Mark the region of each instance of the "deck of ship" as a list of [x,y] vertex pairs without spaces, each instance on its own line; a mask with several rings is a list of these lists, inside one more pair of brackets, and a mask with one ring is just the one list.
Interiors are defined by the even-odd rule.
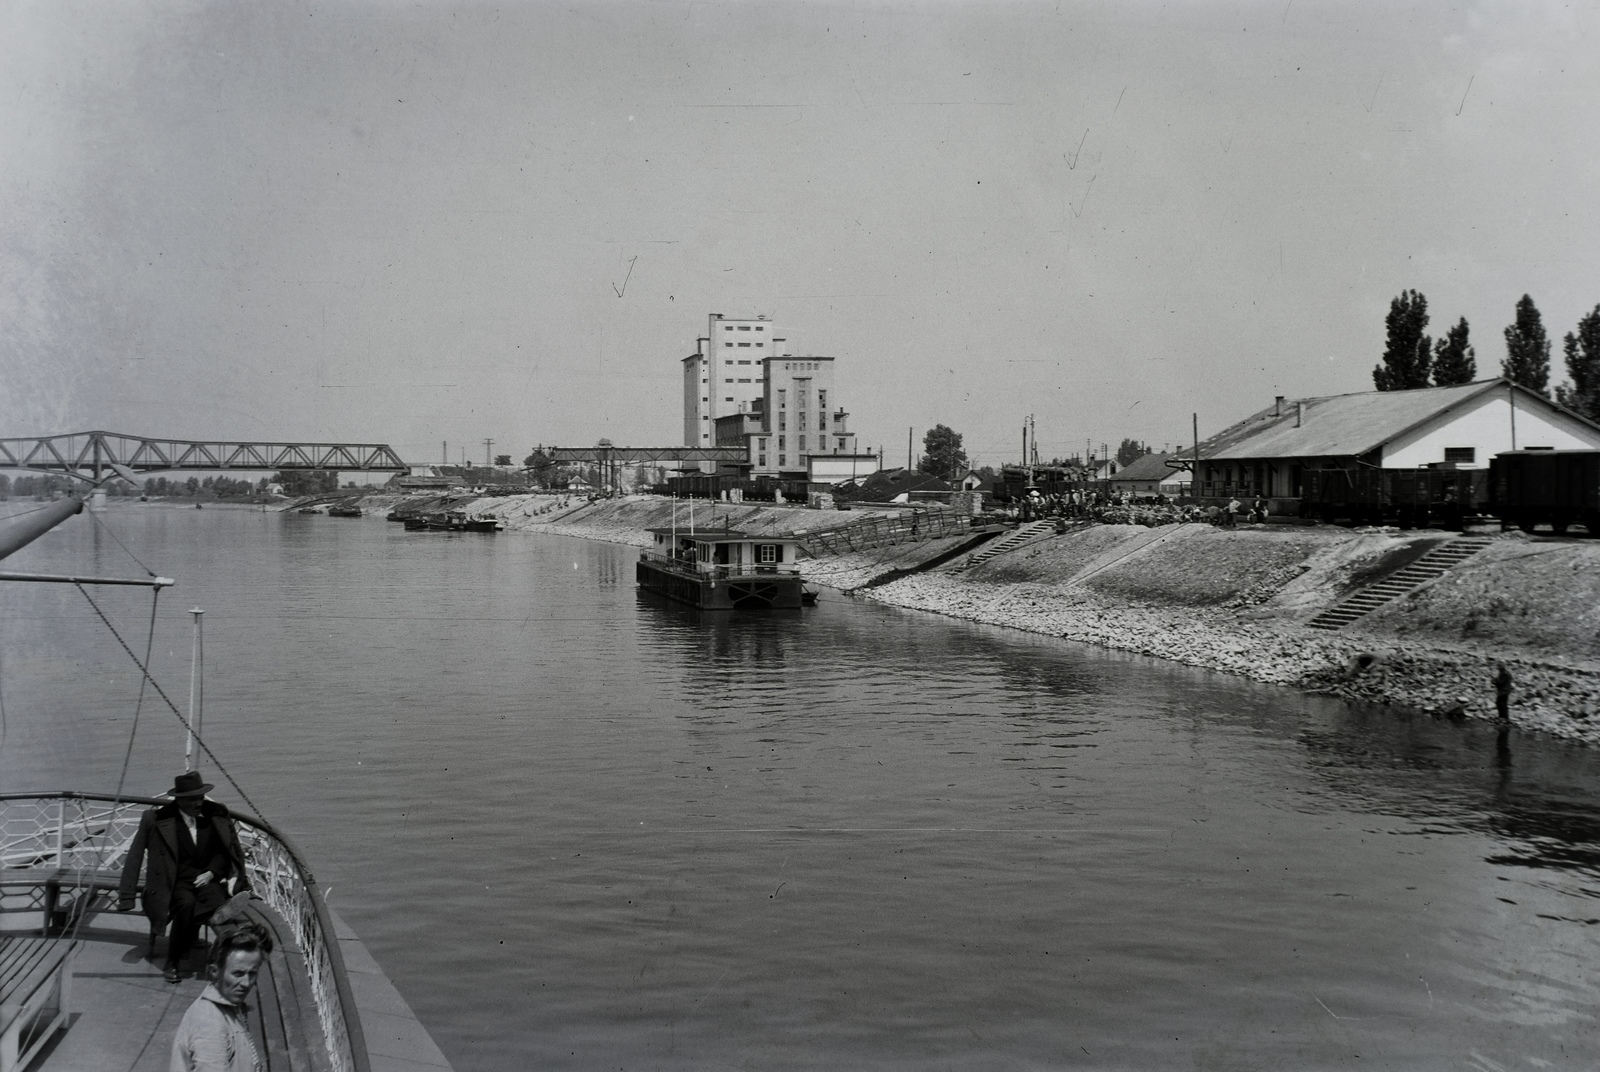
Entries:
[[[148,923],[140,913],[94,912],[74,934],[79,946],[72,965],[72,995],[67,1026],[50,1040],[29,1067],[29,1072],[167,1072],[172,1042],[184,1013],[204,988],[199,953],[191,960],[196,973],[175,986],[161,976],[162,943],[153,962],[148,956]],[[267,911],[260,912],[279,937],[249,1002],[251,1026],[266,1072],[325,1072],[328,1068],[304,958],[284,936],[287,929]],[[354,933],[337,920],[335,925],[365,1033],[370,1072],[450,1072],[449,1063]],[[0,913],[0,936],[37,937],[39,919],[36,913]]]
[[[56,951],[38,943],[74,943],[64,1025],[49,1038],[24,1072],[137,1072],[169,1068],[172,1043],[183,1015],[203,989],[203,946],[183,966],[195,974],[175,985],[162,977],[166,938],[158,938],[152,957],[148,921],[141,912],[120,913],[110,907],[119,871],[143,809],[163,801],[74,793],[0,795],[0,961],[36,966],[35,974],[3,976],[19,992],[4,1001],[24,1001]],[[450,1064],[353,931],[327,907],[297,851],[269,823],[235,813],[254,897],[245,911],[274,934],[274,946],[248,1005],[264,1072],[449,1072]],[[48,936],[43,931],[53,882],[62,886]],[[48,1024],[28,1013],[18,1023]],[[55,991],[32,989],[41,1001]]]

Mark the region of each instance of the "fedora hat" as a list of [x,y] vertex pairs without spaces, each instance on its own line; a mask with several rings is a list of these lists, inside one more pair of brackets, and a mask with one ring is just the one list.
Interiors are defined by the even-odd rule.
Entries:
[[169,791],[169,795],[175,798],[201,796],[213,789],[214,785],[203,782],[199,771],[186,771],[176,776],[173,788]]

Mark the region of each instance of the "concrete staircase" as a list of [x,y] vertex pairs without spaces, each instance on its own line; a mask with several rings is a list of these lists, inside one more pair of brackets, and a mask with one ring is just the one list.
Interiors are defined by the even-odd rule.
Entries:
[[1054,533],[1056,523],[1054,519],[1041,519],[1021,525],[1016,529],[992,541],[964,562],[951,568],[951,572],[959,572],[983,563],[996,556],[1019,548],[1035,540]]
[[1474,556],[1490,543],[1489,537],[1458,537],[1434,548],[1415,561],[1381,580],[1367,586],[1312,618],[1307,624],[1312,629],[1337,630],[1377,608],[1439,577],[1459,563]]

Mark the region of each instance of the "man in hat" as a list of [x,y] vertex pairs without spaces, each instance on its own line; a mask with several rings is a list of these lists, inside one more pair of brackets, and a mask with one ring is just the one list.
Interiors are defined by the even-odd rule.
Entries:
[[169,983],[179,982],[182,961],[195,941],[200,926],[231,897],[226,883],[234,878],[240,891],[248,888],[242,849],[227,807],[204,797],[215,786],[204,783],[198,771],[179,773],[170,794],[174,802],[144,812],[121,876],[118,911],[131,911],[142,867],[145,873],[143,906],[152,928],[152,954],[155,936],[170,922],[171,926],[163,975]]

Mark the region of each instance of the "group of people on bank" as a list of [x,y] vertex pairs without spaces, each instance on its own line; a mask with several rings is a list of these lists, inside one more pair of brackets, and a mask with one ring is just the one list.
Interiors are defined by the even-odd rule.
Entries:
[[1126,491],[1112,492],[1095,489],[1046,493],[1035,487],[1000,512],[1004,518],[1022,523],[1054,518],[1059,526],[1074,519],[1112,524],[1141,524],[1149,527],[1190,522],[1207,522],[1223,527],[1233,527],[1240,523],[1266,523],[1270,513],[1270,502],[1262,496],[1256,496],[1248,507],[1238,498],[1231,498],[1226,506],[1202,506],[1192,503],[1180,503],[1163,494],[1152,496],[1135,496]]

